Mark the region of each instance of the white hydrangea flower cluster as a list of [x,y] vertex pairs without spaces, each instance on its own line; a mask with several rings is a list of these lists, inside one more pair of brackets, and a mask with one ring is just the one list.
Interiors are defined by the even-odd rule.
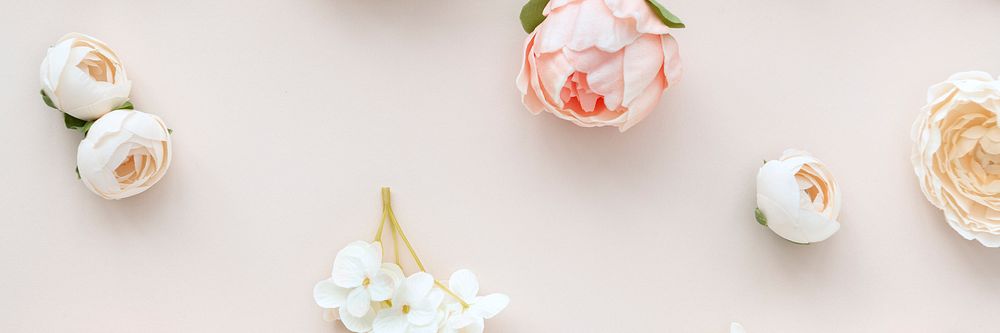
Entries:
[[[388,189],[383,189],[384,210],[382,223],[374,242],[355,241],[338,252],[335,258],[331,277],[316,284],[313,293],[316,304],[325,309],[324,318],[331,321],[341,321],[351,332],[366,333],[480,333],[484,331],[484,322],[498,314],[509,304],[509,296],[498,293],[480,296],[478,279],[471,271],[463,269],[453,273],[447,282],[438,281],[426,271],[396,220],[389,203]],[[397,262],[383,262],[382,228],[388,218],[394,237],[398,234],[403,240],[421,271],[407,277]]]

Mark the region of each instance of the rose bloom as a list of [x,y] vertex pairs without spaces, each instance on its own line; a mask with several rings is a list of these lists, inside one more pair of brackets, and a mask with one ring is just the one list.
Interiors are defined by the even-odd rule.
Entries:
[[832,175],[821,161],[803,151],[789,149],[784,152],[780,159],[766,162],[757,175],[757,187],[758,221],[786,240],[801,244],[807,244],[825,240],[839,230],[840,225],[837,219],[840,211],[841,199],[840,191]]
[[516,82],[522,94],[522,103],[534,114],[546,111],[582,127],[617,126],[620,131],[625,131],[646,117],[653,109],[666,89],[680,78],[681,64],[677,44],[667,28],[644,0],[551,0],[542,13],[547,16],[526,39],[523,66]]
[[912,163],[924,194],[931,203],[942,210],[949,225],[966,239],[975,239],[987,247],[1000,247],[1000,128],[997,123],[997,114],[1000,110],[1000,80],[994,80],[989,74],[981,72],[966,72],[953,75],[946,81],[930,87],[928,93],[928,104],[913,124],[912,135],[913,142]]
[[94,120],[126,102],[129,98],[132,84],[127,77],[126,72],[117,55],[104,43],[92,37],[77,33],[70,33],[61,38],[56,45],[51,47],[41,65],[40,71],[42,90],[51,100],[56,108],[74,117],[84,120]]
[[78,146],[77,164],[80,177],[87,188],[105,199],[121,199],[143,192],[160,180],[166,172],[170,164],[172,151],[169,131],[163,121],[157,116],[133,110],[118,110],[108,113],[92,124],[84,140]]

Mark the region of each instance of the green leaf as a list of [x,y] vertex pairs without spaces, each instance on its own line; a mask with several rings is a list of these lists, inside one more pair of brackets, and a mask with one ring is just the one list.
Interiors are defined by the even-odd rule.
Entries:
[[120,106],[112,110],[132,110],[134,109],[134,105],[130,102],[132,101],[126,101]]
[[660,4],[655,0],[647,0],[647,3],[665,25],[671,28],[675,28],[677,29],[686,27],[684,23],[676,16]]
[[755,208],[755,218],[758,223],[764,226],[767,226],[767,219],[766,217],[759,208]]
[[92,126],[95,122],[93,121],[88,121],[80,130],[85,136],[89,131]]
[[64,121],[66,128],[71,129],[78,130],[86,125],[87,121],[76,118],[64,112]]
[[172,135],[173,131],[173,130],[168,128],[168,134]]
[[75,171],[78,179],[81,179],[80,172],[79,174],[79,169],[80,168],[76,167]]
[[538,25],[542,23],[545,18],[543,11],[550,0],[529,0],[522,8],[520,15],[520,19],[523,29],[528,33],[533,32]]
[[92,125],[93,125],[94,121],[87,121],[76,118],[68,114],[64,113],[64,123],[67,129],[77,130],[83,134],[86,135]]
[[54,104],[49,96],[48,97],[44,90],[41,90],[40,92],[43,100],[45,104],[51,108],[56,109],[58,108],[54,105]]

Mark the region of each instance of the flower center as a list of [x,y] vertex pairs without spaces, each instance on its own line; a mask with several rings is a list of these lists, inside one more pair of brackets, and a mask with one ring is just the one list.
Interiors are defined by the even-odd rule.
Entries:
[[362,284],[364,287],[368,287],[371,283],[371,279],[366,277],[363,281]]
[[801,171],[794,176],[799,186],[800,194],[800,208],[810,208],[820,212],[825,209],[827,204],[827,196],[825,192],[826,183],[822,181],[814,175],[800,170]]
[[949,159],[953,161],[952,167],[965,173],[971,173],[975,177],[965,176],[964,182],[971,187],[988,194],[1000,193],[1000,128],[996,127],[996,119],[989,119],[977,125],[967,128],[956,136],[953,147],[949,154]]
[[607,110],[604,101],[604,97],[591,90],[587,82],[587,73],[576,72],[568,77],[560,93],[560,97],[564,103],[566,109],[569,109],[582,116],[591,116],[599,114]]
[[76,67],[88,74],[92,78],[96,81],[103,82],[114,83],[114,78],[116,70],[109,59],[98,52],[94,51],[88,53],[85,57]]
[[154,170],[154,164],[150,156],[144,153],[139,147],[131,151],[124,161],[115,168],[114,173],[117,182],[124,187],[135,183],[144,182]]
[[408,314],[410,311],[410,306],[408,305],[403,305],[402,307],[402,311],[404,314]]

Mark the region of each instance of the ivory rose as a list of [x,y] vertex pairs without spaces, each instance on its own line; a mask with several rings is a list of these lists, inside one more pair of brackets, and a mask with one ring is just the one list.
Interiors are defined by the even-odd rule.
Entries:
[[932,204],[944,211],[945,218],[950,226],[966,239],[975,239],[985,246],[1000,247],[1000,132],[997,115],[1000,110],[1000,80],[995,80],[986,72],[965,72],[953,75],[946,81],[930,87],[928,93],[928,103],[915,121],[911,133],[914,143],[911,160],[923,193]]
[[54,107],[76,118],[84,120],[94,120],[107,113],[126,102],[129,98],[132,85],[118,57],[106,44],[95,38],[77,33],[70,33],[61,38],[55,45],[48,49],[47,54],[41,65],[40,74],[43,92],[51,101]]
[[825,240],[839,230],[840,225],[837,221],[841,203],[840,191],[831,174],[822,162],[803,151],[789,149],[784,152],[780,159],[766,162],[757,175],[757,220],[785,239],[796,243],[807,244]]
[[629,129],[648,115],[659,101],[663,92],[681,77],[681,64],[676,41],[645,0],[551,0],[542,11],[546,17],[527,38],[524,49],[523,67],[516,81],[526,108],[534,114],[546,111],[582,127],[615,126],[621,131]]
[[128,110],[115,110],[103,116],[93,123],[84,139],[78,146],[77,164],[80,177],[87,188],[105,199],[121,199],[141,193],[159,181],[166,172],[170,164],[172,151],[169,130],[159,117],[138,111]]

